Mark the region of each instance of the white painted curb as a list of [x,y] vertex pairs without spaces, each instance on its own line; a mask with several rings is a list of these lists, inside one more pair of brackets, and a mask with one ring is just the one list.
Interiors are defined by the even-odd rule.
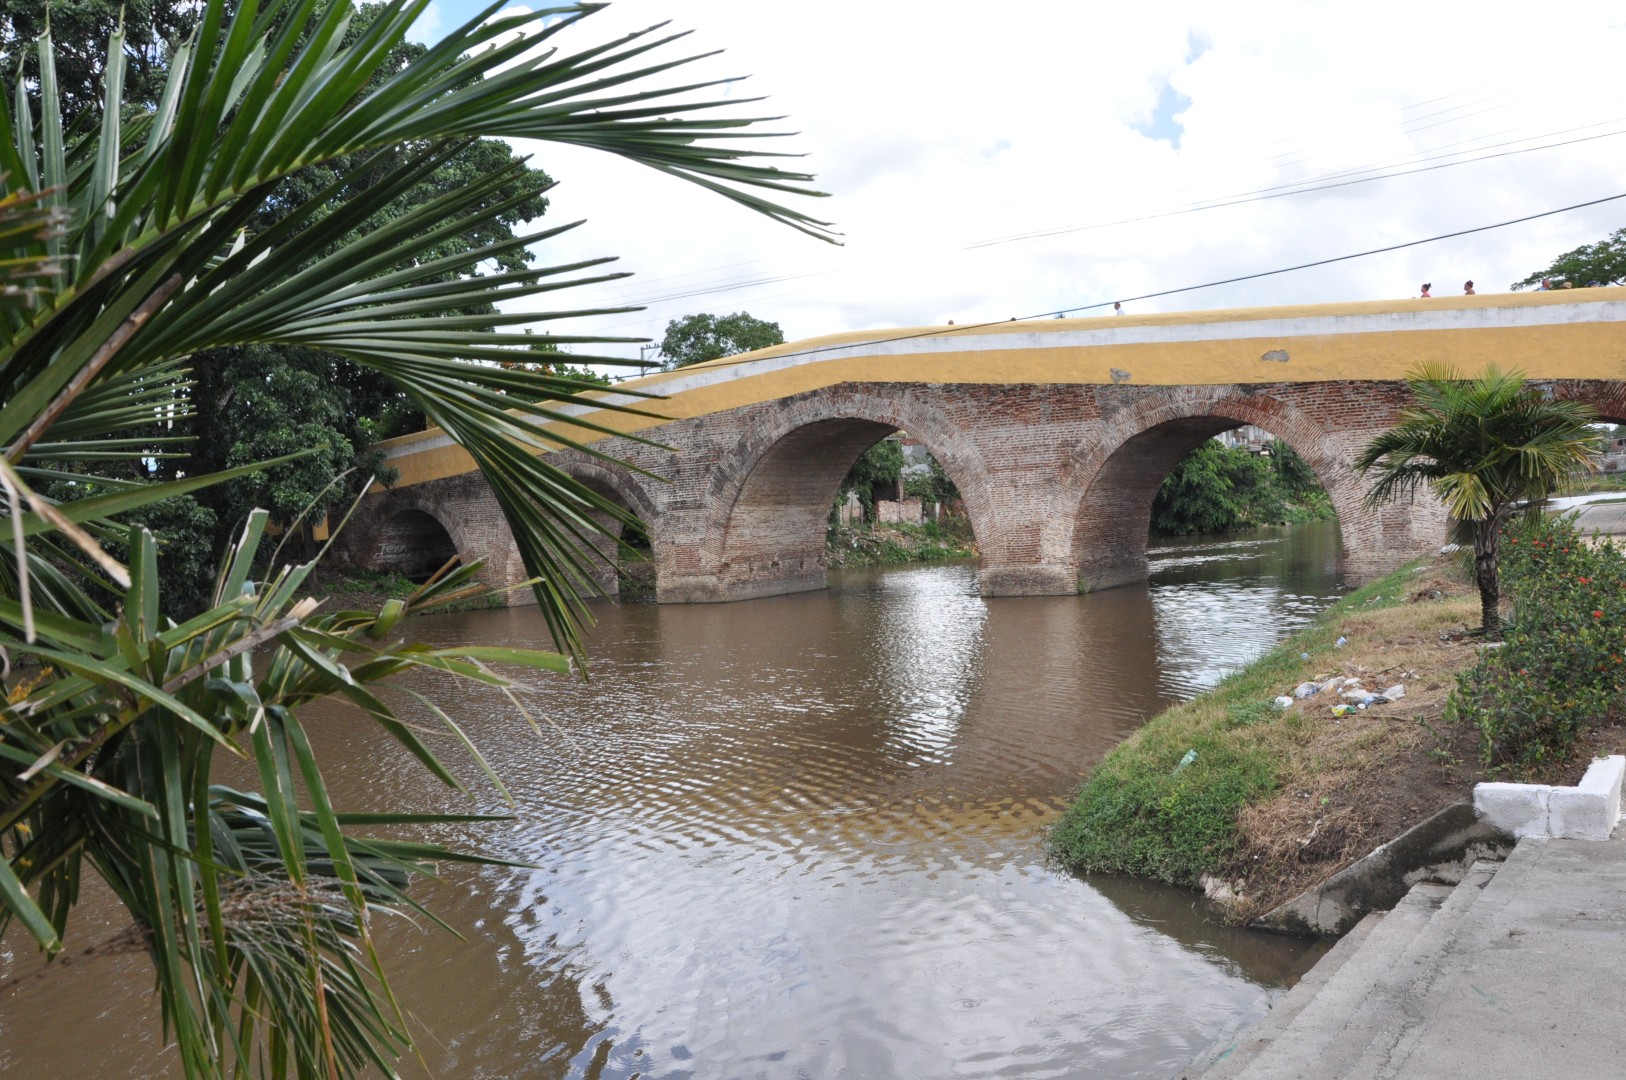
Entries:
[[1607,840],[1621,816],[1622,781],[1626,778],[1626,756],[1617,755],[1593,761],[1578,786],[1570,787],[1506,783],[1479,783],[1474,788],[1474,808],[1477,817],[1519,839],[1528,837],[1595,840]]

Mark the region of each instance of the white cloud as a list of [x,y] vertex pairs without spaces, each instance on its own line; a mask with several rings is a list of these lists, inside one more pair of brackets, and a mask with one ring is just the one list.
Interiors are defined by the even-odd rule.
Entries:
[[[801,151],[830,199],[794,203],[839,225],[847,245],[832,249],[696,189],[613,158],[567,147],[526,147],[556,180],[548,221],[590,220],[538,254],[548,264],[613,253],[636,279],[575,292],[570,307],[649,302],[648,312],[556,323],[555,330],[659,337],[668,319],[694,312],[744,310],[781,323],[790,339],[845,330],[1022,316],[1265,270],[1478,226],[1626,191],[1626,135],[1308,194],[1123,224],[1111,223],[1320,177],[1354,179],[1353,171],[1512,142],[1501,151],[1626,129],[1626,93],[1614,75],[1626,28],[1612,3],[1575,2],[1549,12],[1523,4],[1163,3],[1154,8],[1027,2],[994,13],[986,3],[882,0],[856,8],[740,0],[622,0],[558,38],[565,47],[589,45],[677,14],[693,35],[671,51],[729,50],[696,71],[754,76],[731,93],[772,95],[747,114],[786,113],[784,149]],[[1468,277],[1493,292],[1568,249],[1626,225],[1623,202],[1331,267],[1131,305],[1134,311],[1411,296],[1425,279],[1448,296]],[[1166,85],[1186,97],[1179,148],[1141,134]],[[1053,235],[981,247],[976,242],[1065,228]],[[1532,142],[1533,136],[1614,121]]]

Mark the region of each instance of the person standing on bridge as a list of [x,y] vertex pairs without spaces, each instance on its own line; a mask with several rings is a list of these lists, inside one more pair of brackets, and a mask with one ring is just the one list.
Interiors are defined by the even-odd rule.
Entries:
[[1465,282],[1464,287],[1464,295],[1476,295],[1474,287],[1474,282],[1470,279]]
[[1421,287],[1420,298],[1431,298],[1431,283],[1424,283]]

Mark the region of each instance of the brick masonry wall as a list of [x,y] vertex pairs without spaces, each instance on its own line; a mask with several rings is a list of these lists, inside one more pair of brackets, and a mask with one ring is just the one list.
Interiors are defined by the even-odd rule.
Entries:
[[[840,478],[860,453],[893,429],[904,429],[936,458],[959,489],[982,555],[978,581],[987,595],[1060,594],[1143,579],[1152,497],[1174,462],[1204,439],[1232,427],[1252,423],[1294,447],[1314,469],[1338,512],[1348,582],[1363,582],[1438,546],[1445,536],[1445,515],[1431,498],[1369,510],[1363,504],[1366,485],[1350,464],[1362,445],[1392,424],[1410,395],[1398,382],[1320,382],[1164,388],[1118,385],[849,384],[682,421],[643,433],[661,447],[614,438],[594,447],[658,479],[575,452],[554,454],[549,461],[609,496],[648,523],[661,602],[722,601],[819,588],[825,583],[824,529]],[[440,520],[465,558],[487,556],[486,577],[496,585],[524,578],[512,538],[483,480],[471,473],[369,497],[350,530],[355,557],[364,564],[389,518],[404,509],[420,509]],[[1626,417],[1626,382],[1552,383],[1552,392],[1593,402],[1607,419]]]

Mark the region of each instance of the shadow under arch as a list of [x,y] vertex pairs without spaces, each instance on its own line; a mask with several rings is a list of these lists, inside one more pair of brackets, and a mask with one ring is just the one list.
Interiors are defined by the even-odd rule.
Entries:
[[[651,548],[651,574],[666,541],[660,528],[657,505],[633,470],[624,465],[578,454],[570,456],[562,455],[551,463],[576,481],[636,519],[643,527]],[[586,552],[592,588],[602,595],[613,596],[620,592],[620,579],[625,566],[625,534],[621,525],[611,514],[592,511],[589,515],[601,528],[600,532],[585,531],[590,550]]]
[[454,559],[463,561],[465,548],[432,510],[414,500],[401,500],[379,522],[363,562],[367,569],[398,574],[418,583],[425,581],[445,564]]
[[1265,393],[1239,394],[1230,387],[1216,393],[1191,392],[1148,398],[1107,418],[1095,437],[1073,450],[1061,483],[1065,504],[1052,523],[1059,534],[1050,541],[1068,551],[1082,586],[1094,590],[1145,580],[1152,507],[1158,488],[1177,463],[1206,439],[1241,426],[1255,425],[1290,446],[1306,461],[1329,496],[1337,516],[1341,541],[1346,555],[1358,542],[1351,525],[1361,520],[1366,487],[1337,437],[1293,406]]
[[704,504],[708,507],[698,561],[704,575],[678,588],[661,587],[662,601],[727,601],[818,589],[826,585],[827,563],[825,549],[828,515],[843,476],[864,452],[893,431],[904,430],[925,447],[959,491],[974,537],[983,537],[988,520],[989,482],[981,451],[953,419],[905,389],[844,385],[785,400],[768,423],[755,427],[714,470]]

